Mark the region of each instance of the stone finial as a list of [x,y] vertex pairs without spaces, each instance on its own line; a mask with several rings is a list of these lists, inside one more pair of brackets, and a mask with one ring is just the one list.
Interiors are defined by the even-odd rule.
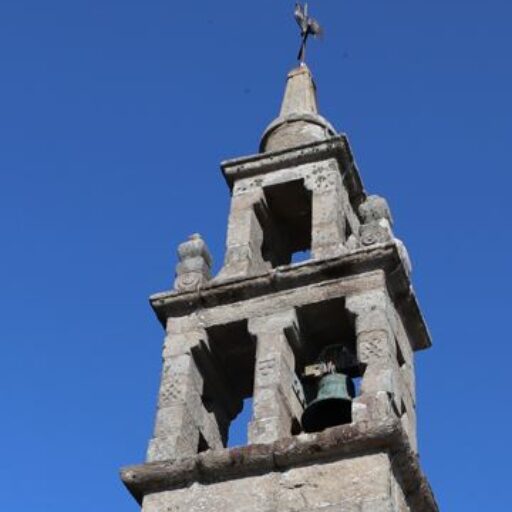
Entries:
[[364,224],[374,221],[378,221],[385,218],[391,226],[393,223],[391,213],[386,199],[377,195],[369,195],[366,199],[359,207],[359,212]]
[[386,199],[377,195],[370,195],[359,207],[359,212],[362,222],[360,229],[360,238],[362,245],[366,246],[389,241],[393,239],[396,245],[406,273],[410,275],[412,271],[412,264],[407,250],[403,242],[394,236],[392,230],[393,219]]
[[263,135],[260,145],[260,152],[267,152],[290,148],[325,139],[336,135],[336,131],[326,119],[319,115],[316,97],[316,88],[310,71],[307,65],[303,64],[288,74],[286,88],[279,117],[268,126]]
[[178,291],[187,291],[196,290],[208,281],[211,277],[211,273],[212,259],[207,246],[200,234],[192,234],[187,241],[179,245],[178,250],[179,263],[176,268],[176,276],[174,284],[174,288]]
[[393,239],[392,226],[392,219],[389,207],[385,199],[376,195],[372,195],[367,197],[365,201],[359,206],[359,212],[362,222],[360,229],[360,240],[363,246],[367,246],[379,243],[383,243]]

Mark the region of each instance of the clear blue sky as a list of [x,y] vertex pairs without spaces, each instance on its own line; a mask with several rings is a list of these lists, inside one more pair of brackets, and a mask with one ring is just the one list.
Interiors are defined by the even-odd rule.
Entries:
[[[234,1],[106,0],[0,0],[0,269],[2,354],[0,358],[0,421],[2,509],[9,512],[134,512],[139,509],[117,479],[118,466],[142,461],[153,424],[163,333],[147,303],[149,293],[168,289],[173,279],[176,246],[191,233],[200,231],[209,243],[218,268],[223,252],[229,194],[218,168],[220,159],[254,153],[264,127],[277,113],[286,73],[293,65],[298,43],[291,0]],[[310,66],[316,76],[322,113],[350,138],[367,190],[388,197],[396,222],[396,233],[405,241],[413,258],[415,287],[433,336],[434,348],[417,357],[420,455],[444,512],[510,511],[511,350],[510,193],[512,5],[509,0],[365,0],[310,0],[311,7],[326,27],[325,41],[310,45]]]

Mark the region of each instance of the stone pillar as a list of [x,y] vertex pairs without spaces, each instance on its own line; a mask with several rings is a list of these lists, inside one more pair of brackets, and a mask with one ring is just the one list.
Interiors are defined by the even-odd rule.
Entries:
[[263,232],[255,210],[256,206],[265,201],[263,190],[259,188],[238,192],[235,187],[231,203],[228,225],[226,247],[226,252],[224,266],[216,279],[222,279],[236,277],[243,277],[260,272],[269,267],[263,260],[261,250],[263,239]]
[[375,290],[347,297],[346,304],[347,309],[356,315],[356,331],[358,359],[366,367],[361,386],[361,396],[383,392],[390,394],[393,398],[395,407],[398,413],[401,407],[397,381],[399,370],[396,355],[396,346],[393,333],[386,314],[387,304],[388,299],[384,291]]
[[400,356],[403,360],[399,361],[396,337],[393,327],[394,314],[393,307],[385,291],[375,290],[347,297],[346,304],[347,309],[356,315],[356,329],[358,360],[366,366],[361,386],[361,395],[355,400],[354,409],[354,420],[357,421],[389,414],[395,414],[400,417],[408,435],[412,449],[416,451],[416,420],[413,393],[404,375],[408,375],[413,367],[412,352],[407,350],[402,350]]
[[202,400],[204,382],[192,352],[197,348],[202,340],[206,340],[207,334],[203,329],[196,327],[192,331],[189,326],[184,330],[180,318],[174,321],[171,319],[168,326],[163,355],[163,366],[154,434],[149,444],[147,458],[148,462],[167,460],[196,455],[199,449],[201,436],[210,448],[223,448],[222,435],[212,415],[205,410]]
[[253,417],[249,427],[249,440],[250,444],[263,443],[270,443],[282,438],[290,436],[294,420],[299,421],[302,407],[294,391],[295,363],[295,357],[290,342],[298,340],[297,331],[297,322],[294,309],[269,315],[250,319],[248,325],[250,333],[257,337],[257,343],[254,388],[253,401]]
[[347,251],[344,246],[345,238],[345,221],[342,204],[342,196],[341,192],[342,184],[341,176],[335,161],[331,160],[325,164],[325,168],[314,169],[305,181],[305,187],[312,192],[312,218],[311,251],[313,259],[321,259],[339,256]]

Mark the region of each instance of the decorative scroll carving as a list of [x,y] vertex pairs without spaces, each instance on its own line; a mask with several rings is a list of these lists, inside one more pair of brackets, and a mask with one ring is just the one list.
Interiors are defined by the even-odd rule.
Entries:
[[174,288],[179,291],[189,291],[196,290],[208,281],[211,277],[210,271],[212,263],[212,259],[206,244],[199,234],[194,234],[189,237],[189,240],[181,244],[178,249],[179,262],[176,269],[176,276]]
[[391,240],[391,235],[388,229],[377,222],[372,222],[368,224],[364,224],[360,226],[360,241],[363,246],[368,246],[380,243],[384,243]]
[[379,196],[373,195],[368,197],[359,207],[359,213],[362,219],[363,223],[360,227],[360,241],[363,246],[368,246],[380,243],[384,243],[393,239],[392,228],[392,217],[386,200]]

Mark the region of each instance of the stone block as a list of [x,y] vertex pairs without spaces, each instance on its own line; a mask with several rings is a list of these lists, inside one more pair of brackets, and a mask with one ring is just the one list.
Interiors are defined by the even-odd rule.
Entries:
[[[183,410],[177,410],[171,411],[164,409],[160,409],[157,414],[157,425],[155,433],[155,437],[150,440],[147,453],[147,461],[149,462],[169,460],[196,455],[199,441],[199,431],[192,418],[187,417],[187,412]],[[172,414],[177,413],[176,419],[172,421]],[[158,418],[159,413],[163,416],[160,422]]]
[[245,512],[325,512],[329,511],[378,512],[395,512],[392,508],[391,486],[392,476],[389,457],[384,453],[327,463],[295,468],[282,472],[271,472],[266,474],[208,484],[196,483],[185,489],[148,494],[143,501],[143,512],[160,512],[164,511],[183,512],[224,512],[228,511]]
[[185,316],[172,316],[168,317],[165,323],[166,328],[166,332],[168,335],[188,333],[192,331],[196,331],[200,330],[201,326],[198,316],[194,312]]
[[365,422],[377,423],[384,422],[396,417],[396,411],[392,406],[392,400],[389,394],[384,391],[378,391],[374,392],[367,392],[354,399],[352,406],[353,423],[360,424],[365,424]]
[[202,329],[197,331],[191,331],[184,334],[168,334],[164,341],[163,355],[164,359],[186,355],[190,355],[193,349],[199,346],[202,341],[206,342],[207,338],[206,332]]

